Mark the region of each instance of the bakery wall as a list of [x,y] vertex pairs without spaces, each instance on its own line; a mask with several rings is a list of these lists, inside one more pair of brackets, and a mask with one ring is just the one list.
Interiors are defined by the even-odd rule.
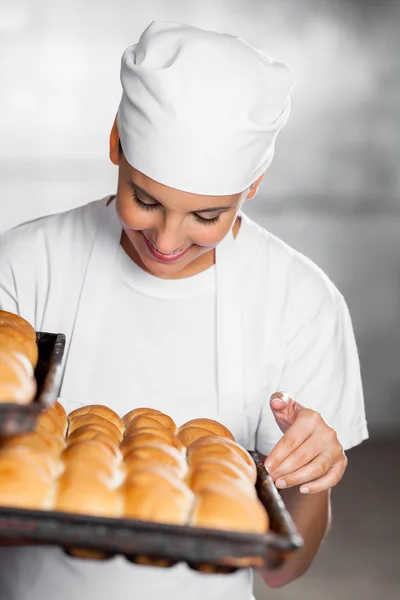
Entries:
[[400,372],[398,366],[400,354],[400,276],[399,135],[400,66],[393,61],[399,55],[400,44],[395,32],[400,10],[396,0],[376,2],[311,1],[203,0],[146,0],[96,0],[2,0],[0,18],[0,232],[32,218],[71,208],[106,195],[115,189],[116,170],[108,161],[108,136],[120,97],[119,62],[123,49],[134,42],[152,19],[178,20],[239,35],[271,55],[290,63],[297,76],[290,121],[278,140],[276,156],[256,199],[248,205],[247,212],[320,265],[345,295],[352,314],[360,352],[369,424],[373,436],[400,431]]

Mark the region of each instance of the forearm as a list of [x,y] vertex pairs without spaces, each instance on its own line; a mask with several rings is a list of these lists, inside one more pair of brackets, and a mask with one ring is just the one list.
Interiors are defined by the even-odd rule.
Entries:
[[283,586],[298,578],[305,573],[311,564],[329,527],[330,521],[330,495],[328,491],[313,495],[300,494],[297,488],[291,488],[280,493],[304,541],[304,545],[301,549],[296,551],[285,560],[281,567],[274,569],[262,569],[261,574],[266,584],[270,587],[275,588]]

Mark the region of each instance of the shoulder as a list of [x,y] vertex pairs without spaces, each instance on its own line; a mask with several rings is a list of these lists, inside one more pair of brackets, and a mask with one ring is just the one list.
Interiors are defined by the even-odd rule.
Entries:
[[101,209],[106,204],[106,198],[85,205],[72,210],[44,217],[27,222],[7,231],[0,236],[0,256],[3,260],[10,259],[17,260],[21,258],[28,260],[38,255],[43,251],[47,253],[50,247],[53,255],[64,252],[67,244],[68,249],[74,245],[77,249],[85,243],[91,230],[95,228]]
[[344,302],[343,296],[331,279],[316,263],[264,228],[246,216],[243,216],[242,224],[243,228],[243,247],[246,246],[245,259],[247,272],[257,272],[257,278],[264,283],[269,295],[273,294],[278,302],[288,310],[295,313],[299,318],[310,319],[317,317],[321,313],[335,315]]

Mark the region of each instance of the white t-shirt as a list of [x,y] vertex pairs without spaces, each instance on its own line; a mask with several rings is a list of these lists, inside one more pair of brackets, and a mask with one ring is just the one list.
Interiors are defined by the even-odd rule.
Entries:
[[[76,398],[76,406],[94,402],[107,404],[122,415],[131,408],[147,405],[167,412],[180,424],[191,418],[202,416],[217,418],[231,428],[237,439],[248,448],[268,454],[282,435],[269,408],[269,395],[278,390],[286,390],[300,403],[319,412],[336,431],[346,450],[367,438],[367,432],[357,352],[350,318],[343,298],[329,279],[312,262],[242,215],[242,223],[234,244],[238,252],[243,329],[243,349],[246,389],[246,406],[239,414],[218,412],[215,337],[215,266],[186,280],[163,280],[144,272],[119,248],[106,319],[101,325],[101,342],[96,349],[95,369],[90,374],[90,398]],[[93,203],[79,209],[24,225],[0,237],[0,308],[17,312],[33,323],[38,330],[71,332],[72,317],[78,300],[73,282],[84,273],[90,251],[91,231],[100,203]],[[166,570],[130,565],[120,558],[103,563],[68,560],[57,549],[25,548],[0,550],[0,599],[4,588],[9,599],[35,600],[52,589],[57,598],[108,598],[111,589],[116,596],[135,588],[135,597],[153,599],[161,588],[166,598],[192,600],[208,595],[208,599],[248,600],[251,596],[251,574],[246,569],[229,576],[200,575],[182,565]],[[24,574],[18,584],[10,574],[23,561],[27,561],[27,570],[35,572],[35,584]],[[70,398],[67,409],[73,409],[75,400]]]

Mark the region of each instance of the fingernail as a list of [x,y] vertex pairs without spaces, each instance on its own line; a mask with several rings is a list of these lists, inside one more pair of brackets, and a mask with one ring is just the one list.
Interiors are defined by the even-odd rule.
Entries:
[[309,490],[310,491],[308,487],[303,487],[305,488],[300,488],[300,492],[304,494],[309,494]]
[[286,487],[287,485],[286,481],[282,479],[278,479],[275,484],[277,488],[282,489]]
[[276,398],[271,398],[271,402],[278,403],[278,402],[283,405],[286,405],[286,401],[283,399],[279,397],[274,397]]
[[269,472],[272,468],[272,463],[265,463],[265,467]]

